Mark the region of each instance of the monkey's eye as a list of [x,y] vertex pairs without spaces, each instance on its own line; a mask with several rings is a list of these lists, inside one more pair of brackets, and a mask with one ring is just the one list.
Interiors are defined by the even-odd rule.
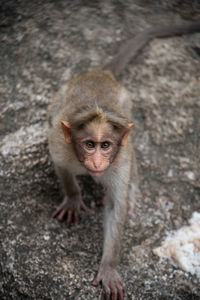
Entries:
[[101,144],[101,148],[106,149],[108,149],[109,148],[111,143],[107,141],[106,141]]
[[95,148],[95,143],[92,141],[86,141],[85,144],[88,149],[92,149]]

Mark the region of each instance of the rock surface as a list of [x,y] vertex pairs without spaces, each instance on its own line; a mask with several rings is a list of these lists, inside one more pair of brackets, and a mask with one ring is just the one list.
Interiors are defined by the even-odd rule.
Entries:
[[[181,19],[199,18],[199,8],[196,0],[188,11],[188,1],[98,1],[39,1],[11,0],[1,4],[0,17],[1,32],[0,63],[1,80],[0,85],[0,189],[1,193],[0,226],[0,263],[0,299],[103,299],[103,294],[100,287],[96,288],[91,285],[92,280],[97,272],[102,250],[102,208],[98,206],[98,201],[101,197],[101,188],[97,186],[88,178],[80,178],[84,198],[91,210],[81,215],[81,223],[76,227],[67,228],[65,224],[59,224],[51,218],[51,214],[61,200],[58,184],[48,152],[46,115],[48,105],[59,86],[69,78],[89,69],[93,69],[108,61],[116,51],[119,42],[131,37],[148,26],[160,24],[170,24]],[[167,260],[161,261],[151,251],[160,245],[168,232],[186,225],[193,212],[200,210],[200,164],[200,71],[199,66],[200,34],[193,35],[152,41],[122,75],[120,82],[130,90],[135,108],[133,114],[135,121],[135,145],[138,159],[139,177],[141,194],[135,208],[135,215],[127,224],[123,242],[120,270],[127,285],[128,299],[174,299],[200,299],[199,279],[170,264]]]

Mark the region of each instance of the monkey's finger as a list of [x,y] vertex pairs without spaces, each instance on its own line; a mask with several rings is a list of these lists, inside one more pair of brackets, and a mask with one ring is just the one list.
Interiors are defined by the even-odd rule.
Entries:
[[60,213],[61,209],[61,207],[60,207],[55,211],[54,212],[52,215],[52,218],[54,218]]
[[97,277],[92,283],[93,286],[98,286],[101,279],[99,277],[98,279],[98,275]]
[[127,294],[125,286],[123,289],[124,297],[127,297]]
[[123,300],[123,297],[127,295],[124,294],[124,290],[122,286],[120,285],[117,286],[118,292],[118,298],[119,300]]
[[88,209],[88,207],[84,204],[83,200],[80,205],[80,209],[84,211],[87,211]]
[[[124,283],[125,282],[120,281],[120,283],[123,293],[124,297],[128,296],[127,295],[126,291],[126,287]],[[123,298],[122,297],[122,299],[123,299]]]
[[52,214],[52,218],[54,218],[58,216],[58,220],[61,221],[63,220],[63,218],[67,211],[66,207],[64,205],[60,205],[62,206],[59,206],[57,210]]
[[64,217],[67,212],[67,208],[62,208],[62,209],[59,214],[57,219],[59,220],[57,221],[61,221],[59,222],[63,221]]
[[111,292],[110,288],[109,287],[104,285],[104,288],[106,296],[106,300],[110,300]]
[[126,286],[125,285],[123,281],[121,280],[118,281],[120,287],[121,286],[124,290]]
[[79,215],[77,211],[75,211],[74,214],[74,224],[77,225],[78,225],[79,221]]
[[67,226],[69,226],[71,224],[72,220],[72,210],[68,210],[67,222]]
[[116,288],[112,288],[112,300],[117,300],[118,295],[117,290]]

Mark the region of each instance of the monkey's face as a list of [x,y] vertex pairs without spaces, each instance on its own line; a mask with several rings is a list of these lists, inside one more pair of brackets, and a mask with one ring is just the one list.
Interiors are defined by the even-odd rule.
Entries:
[[121,129],[122,130],[117,129],[109,123],[105,121],[94,120],[94,121],[88,123],[78,129],[72,129],[69,123],[62,121],[61,123],[63,132],[67,143],[71,143],[76,154],[77,158],[84,166],[93,177],[101,177],[114,161],[121,146],[125,146],[126,144],[128,135],[133,124],[129,124],[127,128]]
[[120,139],[118,134],[114,133],[113,129],[111,125],[107,123],[92,122],[87,124],[83,130],[82,130],[72,138],[72,142],[74,141],[73,145],[76,153],[79,160],[85,167],[90,175],[94,177],[98,177],[102,176],[109,167],[114,160],[119,150],[120,144]]

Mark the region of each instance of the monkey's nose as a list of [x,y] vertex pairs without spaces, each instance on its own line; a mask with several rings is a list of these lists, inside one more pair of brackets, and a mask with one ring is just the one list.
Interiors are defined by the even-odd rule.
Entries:
[[93,164],[95,170],[97,170],[101,169],[102,162],[100,161],[94,161]]
[[93,166],[95,170],[100,170],[102,166],[103,163],[102,158],[100,154],[100,153],[97,152],[97,154],[96,152],[93,160]]

